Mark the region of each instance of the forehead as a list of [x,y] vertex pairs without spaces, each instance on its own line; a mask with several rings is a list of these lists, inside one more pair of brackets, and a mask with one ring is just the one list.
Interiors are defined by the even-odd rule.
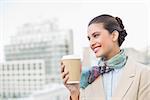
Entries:
[[93,23],[95,24],[90,24],[92,25],[88,26],[88,31],[87,29],[88,33],[91,33],[92,31],[92,33],[96,31],[104,30],[104,26],[103,23]]
[[88,26],[88,31],[99,30],[105,29],[104,28],[104,27],[103,23],[93,23],[95,24],[90,24],[92,25]]

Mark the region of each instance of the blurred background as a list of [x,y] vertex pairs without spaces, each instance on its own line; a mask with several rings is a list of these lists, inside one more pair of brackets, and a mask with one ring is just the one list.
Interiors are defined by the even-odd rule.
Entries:
[[146,65],[150,66],[150,4],[148,0],[83,0],[0,0],[0,100],[66,100],[69,94],[67,89],[63,85],[60,74],[60,60],[63,55],[70,54],[75,54],[80,56],[82,60],[82,67],[88,67],[97,64],[97,60],[91,50],[90,50],[86,32],[88,23],[91,19],[101,14],[108,14],[120,17],[123,21],[126,30],[128,34],[126,39],[121,48],[125,48],[126,52],[139,62]]

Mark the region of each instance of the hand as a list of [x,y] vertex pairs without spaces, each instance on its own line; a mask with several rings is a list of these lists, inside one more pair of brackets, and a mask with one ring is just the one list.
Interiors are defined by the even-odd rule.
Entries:
[[80,83],[68,84],[67,83],[67,82],[69,78],[69,72],[67,71],[65,71],[65,64],[64,66],[63,62],[61,62],[61,74],[63,81],[64,84],[70,92],[70,93],[72,100],[78,100],[78,98],[80,93],[79,89],[80,91],[79,84]]

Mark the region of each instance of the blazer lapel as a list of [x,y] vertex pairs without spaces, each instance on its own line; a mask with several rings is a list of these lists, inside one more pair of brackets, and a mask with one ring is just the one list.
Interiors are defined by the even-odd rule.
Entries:
[[113,96],[112,94],[112,99],[117,100],[115,99],[119,99],[120,100],[127,92],[131,85],[132,85],[135,74],[135,66],[131,60],[132,59],[128,58],[127,62],[124,68],[121,76],[119,82],[118,80],[118,85],[114,92]]

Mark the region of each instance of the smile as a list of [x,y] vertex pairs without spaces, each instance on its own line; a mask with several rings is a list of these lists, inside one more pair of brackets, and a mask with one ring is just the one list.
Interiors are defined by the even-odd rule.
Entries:
[[94,53],[97,53],[100,49],[101,46],[96,46],[98,47],[93,48]]

